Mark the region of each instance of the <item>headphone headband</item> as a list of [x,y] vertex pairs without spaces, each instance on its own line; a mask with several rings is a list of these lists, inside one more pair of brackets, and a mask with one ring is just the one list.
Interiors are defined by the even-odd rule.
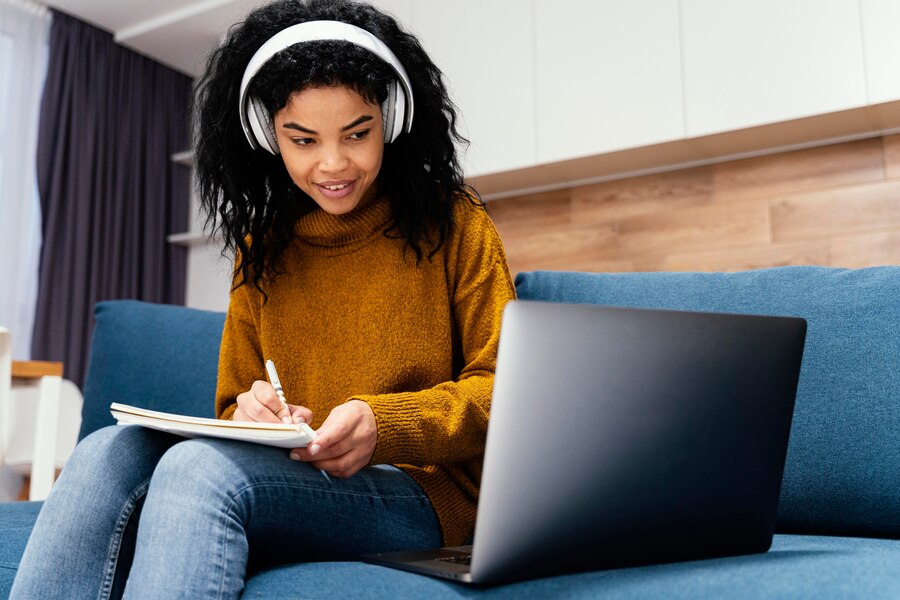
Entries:
[[[262,67],[277,53],[289,47],[303,42],[320,41],[346,41],[368,50],[392,67],[406,98],[397,98],[399,109],[398,114],[403,120],[394,129],[391,142],[401,131],[410,132],[413,114],[413,99],[411,85],[405,69],[394,53],[378,38],[366,30],[344,22],[319,20],[299,23],[282,30],[266,41],[256,52],[248,63],[241,82],[239,101],[239,112],[242,128],[251,146],[257,147],[259,140],[251,124],[250,106],[251,100],[248,93],[249,84]],[[394,108],[390,106],[390,112],[394,113]]]

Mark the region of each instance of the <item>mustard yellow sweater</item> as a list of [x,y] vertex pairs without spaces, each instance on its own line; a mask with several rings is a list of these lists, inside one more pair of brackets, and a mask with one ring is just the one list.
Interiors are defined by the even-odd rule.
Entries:
[[283,257],[284,273],[265,285],[268,303],[251,283],[232,292],[221,347],[216,404],[217,416],[228,419],[234,414],[236,395],[249,389],[254,380],[265,379],[264,360],[275,360],[288,401],[312,409],[314,429],[320,426],[333,407],[355,398],[370,404],[377,420],[378,438],[372,464],[395,464],[419,482],[434,506],[447,545],[462,545],[474,526],[502,310],[515,294],[500,239],[485,210],[459,198],[454,209],[456,226],[438,255],[417,265],[414,254],[399,240],[382,235],[390,219],[389,201],[383,198],[366,200],[347,215],[336,216],[317,210],[300,218],[294,241]]

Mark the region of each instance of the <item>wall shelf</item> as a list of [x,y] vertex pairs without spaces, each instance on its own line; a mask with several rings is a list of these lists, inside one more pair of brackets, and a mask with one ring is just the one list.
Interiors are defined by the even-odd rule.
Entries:
[[184,151],[172,154],[170,158],[172,162],[173,162],[182,166],[191,167],[193,166],[193,149]]

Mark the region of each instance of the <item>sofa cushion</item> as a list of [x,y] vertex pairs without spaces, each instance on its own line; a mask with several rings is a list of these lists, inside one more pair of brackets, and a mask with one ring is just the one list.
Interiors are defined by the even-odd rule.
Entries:
[[[830,598],[879,600],[900,597],[900,541],[858,538],[776,535],[770,552],[762,554],[586,573],[541,579],[480,590],[427,577],[357,562],[330,562],[287,565],[268,569],[255,574],[249,579],[242,598],[265,598],[271,600],[290,600],[317,595],[314,590],[325,590],[327,595],[338,598],[466,598],[478,595],[487,598],[557,597],[576,598],[747,598],[788,598],[826,600]],[[0,599],[8,596],[16,571],[41,503],[0,503]]]
[[900,537],[900,267],[879,267],[855,270],[820,267],[788,267],[732,273],[645,273],[603,274],[563,272],[520,273],[516,279],[519,299],[638,307],[798,316],[808,319],[808,330],[779,509],[778,530],[783,532]]
[[9,594],[15,574],[39,511],[43,502],[12,502],[10,503],[0,503],[0,598],[7,598]]
[[119,402],[156,410],[213,418],[219,349],[224,323],[225,314],[183,307],[127,300],[99,302],[95,308],[95,320],[89,365],[84,390],[83,416],[79,440],[99,428],[116,423],[108,410],[111,402]]
[[354,562],[308,563],[271,568],[252,577],[247,583],[243,598],[264,598],[272,600],[290,600],[324,594],[338,598],[372,599],[405,598],[454,599],[475,597],[489,599],[545,598],[598,598],[611,599],[658,598],[695,600],[705,598],[760,599],[784,598],[817,600],[842,599],[894,599],[900,597],[900,541],[875,539],[777,535],[769,553],[568,575],[480,589],[377,566]]

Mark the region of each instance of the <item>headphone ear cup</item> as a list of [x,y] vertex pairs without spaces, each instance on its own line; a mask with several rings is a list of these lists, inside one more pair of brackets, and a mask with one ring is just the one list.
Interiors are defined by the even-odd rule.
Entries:
[[279,152],[273,124],[267,110],[261,101],[255,97],[248,98],[247,113],[247,117],[255,137],[258,145],[272,154],[279,154]]
[[384,133],[384,143],[392,143],[397,136],[398,132],[396,125],[395,110],[398,90],[396,81],[392,81],[387,87],[387,98],[382,104],[383,127]]
[[395,140],[403,132],[409,132],[405,124],[407,112],[407,106],[408,98],[399,80],[394,80],[395,94],[395,104],[393,118],[393,136]]

